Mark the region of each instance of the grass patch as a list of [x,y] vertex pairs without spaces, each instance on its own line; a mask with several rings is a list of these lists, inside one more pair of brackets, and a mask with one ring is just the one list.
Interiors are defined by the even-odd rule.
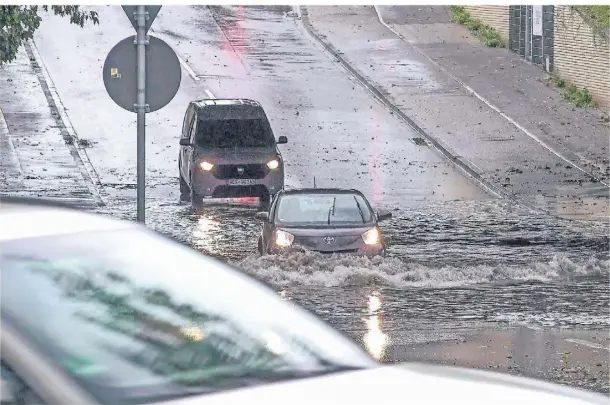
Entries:
[[590,107],[596,107],[597,105],[591,94],[586,87],[581,89],[578,88],[574,85],[567,85],[564,80],[557,76],[553,76],[551,79],[551,83],[558,88],[560,93],[565,100],[572,103],[577,107],[581,108]]
[[473,35],[474,35],[489,47],[503,47],[504,44],[498,32],[493,28],[483,24],[480,20],[475,18],[462,6],[450,6],[450,11],[452,15],[452,21],[458,24],[466,26]]
[[572,103],[578,107],[595,107],[596,103],[591,94],[586,87],[582,89],[578,89],[575,85],[570,85],[560,90],[561,95],[568,101]]

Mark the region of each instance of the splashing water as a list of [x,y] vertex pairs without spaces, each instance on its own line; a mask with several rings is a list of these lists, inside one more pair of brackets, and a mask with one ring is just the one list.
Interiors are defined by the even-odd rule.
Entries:
[[250,256],[233,264],[244,269],[250,274],[275,286],[304,285],[314,285],[326,287],[382,285],[398,288],[411,287],[446,288],[473,285],[492,282],[565,281],[584,276],[610,276],[610,261],[592,258],[583,263],[577,263],[562,255],[556,255],[548,262],[542,262],[525,265],[512,266],[504,264],[494,265],[429,267],[395,258],[374,258],[343,256],[328,256],[313,252],[287,254],[283,256]]

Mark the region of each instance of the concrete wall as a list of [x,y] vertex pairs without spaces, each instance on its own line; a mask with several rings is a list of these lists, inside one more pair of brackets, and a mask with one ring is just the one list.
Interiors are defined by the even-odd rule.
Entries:
[[600,37],[596,37],[590,28],[576,12],[572,12],[568,6],[555,6],[554,43],[554,72],[568,83],[573,84],[580,88],[587,87],[601,108],[607,111],[610,109],[610,44]]
[[475,6],[463,6],[474,17],[478,18],[483,23],[497,30],[505,44],[507,44],[509,39],[509,6],[479,5]]

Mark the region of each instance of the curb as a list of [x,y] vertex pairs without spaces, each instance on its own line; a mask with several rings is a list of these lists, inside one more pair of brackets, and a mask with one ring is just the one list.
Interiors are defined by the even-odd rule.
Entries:
[[300,15],[303,26],[310,36],[323,46],[323,48],[363,86],[382,104],[407,125],[429,142],[443,155],[461,169],[469,176],[474,179],[479,186],[489,194],[498,198],[503,198],[513,201],[511,197],[490,183],[483,179],[481,173],[477,170],[476,166],[455,152],[441,141],[433,137],[426,132],[394,104],[378,89],[373,85],[341,56],[339,51],[332,45],[321,37],[321,36],[313,26],[309,17],[306,6],[300,6]]
[[106,205],[101,196],[106,194],[103,189],[103,186],[84,148],[78,148],[75,144],[79,139],[70,121],[65,108],[58,94],[54,84],[38,50],[34,41],[31,39],[24,43],[24,47],[40,83],[46,99],[51,109],[60,130],[63,138],[90,192],[98,207],[102,207]]

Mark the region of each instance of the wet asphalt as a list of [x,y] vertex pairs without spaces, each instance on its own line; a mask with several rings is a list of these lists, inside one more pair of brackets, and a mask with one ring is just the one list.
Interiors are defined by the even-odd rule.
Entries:
[[[156,19],[151,33],[167,41],[193,72],[184,71],[180,92],[166,108],[147,116],[147,225],[205,253],[239,266],[276,289],[285,298],[301,304],[364,345],[371,354],[383,361],[427,360],[525,374],[609,393],[608,372],[610,268],[607,222],[563,220],[490,195],[372,97],[304,29],[289,7],[165,7]],[[287,135],[289,144],[281,147],[287,166],[287,185],[295,187],[312,185],[314,175],[319,186],[356,187],[365,193],[374,206],[391,210],[395,218],[382,225],[391,245],[388,257],[372,259],[298,254],[285,257],[256,257],[256,239],[261,226],[253,219],[257,204],[210,205],[197,212],[179,200],[177,173],[178,139],[185,108],[190,100],[208,97],[209,92],[216,97],[256,98],[267,111],[276,136]],[[118,108],[107,95],[100,77],[104,58],[115,43],[134,32],[119,6],[99,8],[101,25],[79,29],[52,15],[46,15],[34,39],[77,135],[88,146],[84,148],[106,206],[96,211],[135,220],[135,115]],[[515,365],[515,357],[528,358]]]

